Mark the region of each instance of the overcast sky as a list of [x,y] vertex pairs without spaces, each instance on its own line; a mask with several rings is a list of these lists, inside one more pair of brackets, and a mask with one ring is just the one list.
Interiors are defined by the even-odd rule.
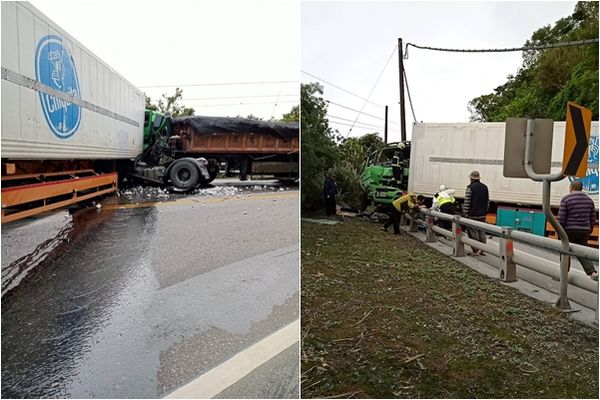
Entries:
[[[299,89],[299,71],[300,3],[294,0],[210,1],[52,1],[31,1],[31,3],[114,69],[153,98],[159,98],[161,93],[174,93],[174,88],[150,88],[157,85],[181,85],[184,91],[184,105],[194,107],[197,115],[233,116],[253,114],[268,120],[273,115],[278,118],[298,103]],[[191,84],[253,82],[270,82],[291,81],[286,83],[216,86],[183,86]]]
[[[502,48],[522,46],[534,31],[572,13],[576,2],[302,2],[301,23],[302,70],[366,98],[369,94],[400,37],[406,42],[427,46],[455,48]],[[417,121],[430,122],[469,122],[467,103],[475,97],[492,92],[494,88],[506,82],[507,75],[516,73],[522,62],[522,52],[473,54],[436,52],[409,48],[409,57],[404,63]],[[390,141],[400,140],[399,122],[398,53],[394,54],[370,99],[377,104],[390,106]],[[323,82],[325,91],[324,98],[340,105],[330,104],[328,113],[332,120],[351,125],[358,114],[339,105],[359,110],[365,102]],[[383,120],[361,115],[359,123],[383,127]],[[368,104],[363,111],[383,118],[384,108]],[[406,103],[407,131],[409,140],[413,118],[407,98]],[[371,128],[363,129],[355,127],[350,135],[355,136],[374,131],[383,132],[383,128]],[[330,123],[344,135],[348,134],[349,126]],[[313,82],[318,80],[303,73],[301,77],[302,82]]]

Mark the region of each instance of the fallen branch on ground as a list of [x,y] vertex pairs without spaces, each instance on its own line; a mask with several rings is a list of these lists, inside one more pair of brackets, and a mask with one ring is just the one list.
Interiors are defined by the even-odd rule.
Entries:
[[350,326],[353,327],[359,325],[361,323],[372,313],[373,309],[371,309],[363,318],[356,323]]
[[421,354],[414,356],[405,358],[404,361],[404,363],[408,363],[417,359],[425,355],[426,354]]
[[321,397],[324,399],[332,399],[341,398],[347,396],[349,396],[345,398],[350,398],[359,393],[362,393],[362,391],[356,391],[352,392],[348,392],[337,395],[325,397]]

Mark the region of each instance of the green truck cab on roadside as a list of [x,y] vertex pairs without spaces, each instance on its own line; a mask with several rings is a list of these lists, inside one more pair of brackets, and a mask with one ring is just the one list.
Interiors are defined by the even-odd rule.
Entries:
[[366,202],[376,205],[389,204],[407,190],[408,184],[410,153],[410,141],[396,142],[387,144],[380,150],[370,155],[367,161],[365,169],[361,176],[361,180],[366,192]]

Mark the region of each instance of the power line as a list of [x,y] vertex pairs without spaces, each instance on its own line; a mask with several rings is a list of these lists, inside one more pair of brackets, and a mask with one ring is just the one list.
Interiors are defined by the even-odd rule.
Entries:
[[[327,117],[330,118],[335,118],[346,121],[351,122],[355,121],[354,120],[341,117],[332,115],[330,115],[328,113]],[[368,124],[370,123],[360,122],[358,123],[363,124]]]
[[[332,118],[341,120],[349,122],[353,122],[353,120],[335,116],[328,115],[328,119],[330,119]],[[356,126],[361,125],[368,126],[378,128],[380,128],[380,126],[362,122],[360,122],[356,124],[358,125]]]
[[285,80],[281,81],[260,81],[250,82],[252,81],[244,82],[234,82],[212,83],[184,84],[157,85],[139,86],[139,88],[164,88],[187,87],[214,86],[222,86],[245,85],[273,84],[292,83],[300,83],[296,80]]
[[[325,100],[327,103],[335,105],[349,110],[352,111],[358,112],[364,115],[384,121],[384,118],[371,114],[366,113],[356,109],[345,106],[335,102],[329,100]],[[394,124],[399,125],[399,123],[394,121],[389,121],[389,122]]]
[[303,73],[316,79],[317,79],[346,93],[356,97],[360,99],[368,101],[369,103],[383,108],[384,106],[381,105],[369,100],[364,97],[357,94],[351,92],[324,79],[309,73],[305,71],[300,71]]
[[276,108],[281,97],[281,91],[280,89],[279,95],[277,97],[276,101],[275,101],[271,116],[271,118],[273,118],[275,111]]
[[598,37],[591,39],[587,39],[575,41],[554,43],[553,44],[537,45],[524,47],[492,49],[463,49],[441,48],[426,46],[422,46],[411,43],[407,43],[405,47],[405,53],[404,58],[408,60],[408,45],[420,49],[437,51],[450,52],[475,53],[502,52],[512,52],[521,51],[538,50],[554,48],[586,45],[600,42]]
[[[270,101],[272,102],[243,102],[235,103],[213,104],[196,104],[192,103],[191,105],[195,107],[208,107],[229,106],[254,105],[269,104],[273,104],[274,102]],[[293,103],[298,104],[298,102],[296,101],[279,101],[278,104],[289,103]]]
[[[396,50],[396,47],[394,46],[393,50],[389,57],[380,73],[367,97],[367,98],[363,104],[360,111],[355,120],[354,122],[355,124],[359,117],[370,98],[378,83],[386,69]],[[348,136],[351,132],[353,127],[351,127],[346,136]]]
[[405,68],[403,68],[403,75],[406,86],[406,88],[408,96],[410,106],[413,117],[413,121],[415,122],[417,121],[416,118],[413,106],[413,104],[412,100],[408,83],[407,78],[405,71]]
[[276,95],[278,94],[270,95],[260,95],[238,96],[229,96],[213,97],[191,98],[183,98],[182,101],[197,100],[202,100],[225,99],[231,99],[256,98],[281,97],[299,97],[299,96],[298,92],[294,94],[288,94]]
[[[334,124],[346,126],[351,126],[351,124],[341,123],[343,122],[330,121]],[[374,128],[368,127],[359,126],[357,123],[356,127],[362,129],[368,130],[372,130]],[[383,130],[383,127],[374,127],[375,129],[379,129]]]

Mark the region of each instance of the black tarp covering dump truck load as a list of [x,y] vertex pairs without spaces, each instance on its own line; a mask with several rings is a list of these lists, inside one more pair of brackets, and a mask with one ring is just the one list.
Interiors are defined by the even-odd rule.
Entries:
[[212,178],[218,171],[218,167],[225,165],[226,174],[230,175],[234,171],[239,171],[240,179],[245,180],[249,174],[264,175],[270,175],[279,179],[292,180],[297,179],[299,175],[299,123],[270,122],[239,118],[192,116],[174,118],[172,133],[170,141],[180,156],[203,157],[209,161],[209,168]]
[[254,133],[275,136],[285,140],[291,140],[299,137],[299,127],[298,123],[267,122],[241,118],[210,117],[200,116],[190,116],[186,117],[177,117],[173,119],[173,125],[175,129],[190,127],[197,134],[202,135],[218,133]]

